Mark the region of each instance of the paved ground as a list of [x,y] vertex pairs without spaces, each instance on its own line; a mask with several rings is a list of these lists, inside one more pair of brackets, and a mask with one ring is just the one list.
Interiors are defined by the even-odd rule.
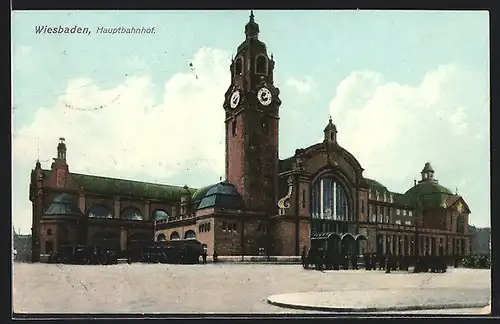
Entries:
[[[13,299],[15,312],[24,313],[297,313],[308,314],[320,312],[288,309],[267,304],[268,296],[287,293],[379,289],[420,289],[443,288],[442,299],[453,299],[457,292],[469,289],[481,289],[484,293],[490,290],[490,270],[451,269],[445,274],[385,273],[381,271],[325,271],[305,270],[299,265],[224,264],[189,265],[139,264],[124,264],[109,266],[89,266],[42,264],[17,264],[13,268]],[[424,311],[404,313],[450,313],[454,310],[444,311]],[[462,313],[474,313],[478,311],[474,309],[456,311]]]
[[490,293],[487,289],[475,288],[460,289],[458,286],[452,288],[410,288],[332,291],[324,292],[292,293],[275,295],[268,297],[268,303],[277,306],[288,308],[307,310],[317,310],[329,312],[343,312],[351,311],[359,312],[422,310],[456,308],[481,308],[488,304],[490,299]]

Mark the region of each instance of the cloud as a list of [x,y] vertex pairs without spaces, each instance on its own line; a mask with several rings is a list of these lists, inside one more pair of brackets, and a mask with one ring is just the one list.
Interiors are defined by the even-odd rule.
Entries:
[[[186,67],[186,71],[173,75],[165,84],[162,102],[156,103],[151,79],[147,76],[127,77],[122,84],[106,89],[102,88],[92,80],[84,78],[72,79],[64,92],[51,107],[41,107],[37,110],[32,123],[21,128],[14,134],[13,143],[14,175],[20,182],[14,183],[22,198],[14,199],[14,214],[26,218],[25,228],[28,224],[30,209],[27,199],[30,170],[37,159],[38,138],[40,142],[40,155],[42,160],[54,157],[59,136],[65,137],[68,148],[68,163],[71,171],[116,177],[135,178],[163,182],[187,168],[195,166],[199,180],[191,186],[216,182],[224,170],[224,130],[223,95],[230,82],[227,66],[230,64],[229,54],[216,49],[202,48],[194,56],[192,60],[199,76],[196,80],[194,73]],[[49,168],[50,164],[47,160],[42,167]],[[204,175],[217,175],[205,180]]]
[[413,85],[387,81],[382,74],[370,71],[354,71],[337,86],[334,97],[330,103],[330,112],[339,132],[338,136],[339,144],[353,153],[365,169],[365,176],[376,178],[393,190],[405,192],[413,182],[413,178],[419,179],[419,173],[425,162],[430,161],[436,170],[436,176],[441,183],[454,191],[455,186],[465,186],[459,190],[468,200],[472,208],[479,208],[485,218],[489,213],[488,206],[484,206],[477,192],[481,192],[489,196],[489,131],[488,100],[484,100],[484,88],[479,91],[474,85],[478,83],[488,83],[458,64],[450,63],[438,67],[426,73],[418,84]]
[[299,79],[294,78],[290,78],[284,83],[288,86],[293,88],[300,94],[315,94],[316,88],[316,84],[314,80],[310,76],[306,76],[306,77]]

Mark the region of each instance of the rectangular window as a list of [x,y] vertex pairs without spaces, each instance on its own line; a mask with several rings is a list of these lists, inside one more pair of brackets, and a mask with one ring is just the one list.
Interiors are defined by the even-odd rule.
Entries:
[[396,212],[396,213],[399,217],[400,213],[400,209],[397,209]]
[[395,223],[399,225],[401,225],[401,220],[396,220]]
[[403,210],[403,216],[406,216],[407,212],[406,210]]
[[364,201],[365,200],[361,199],[361,212],[363,215],[365,211],[364,210]]
[[225,231],[227,227],[227,223],[225,222],[223,222],[222,225],[222,230]]
[[233,120],[232,123],[232,135],[235,136],[236,136],[237,132],[237,124],[236,120]]
[[408,214],[408,216],[412,216],[412,211],[409,211]]
[[302,193],[302,207],[305,208],[306,206],[306,190],[303,190]]
[[405,221],[405,225],[412,225],[412,222],[410,221]]

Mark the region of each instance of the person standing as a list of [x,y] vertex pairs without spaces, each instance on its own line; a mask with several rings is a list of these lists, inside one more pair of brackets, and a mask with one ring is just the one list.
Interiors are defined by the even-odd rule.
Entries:
[[208,253],[207,251],[207,247],[203,247],[202,254],[202,260],[203,264],[206,264],[207,262],[207,257]]

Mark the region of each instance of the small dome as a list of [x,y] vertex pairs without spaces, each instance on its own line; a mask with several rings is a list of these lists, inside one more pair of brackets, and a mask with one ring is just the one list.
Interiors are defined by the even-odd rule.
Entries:
[[205,196],[203,197],[198,205],[197,210],[211,207],[218,208],[239,209],[243,207],[243,204],[241,196],[233,185],[227,182],[222,182],[215,185],[210,186],[206,191]]
[[61,194],[54,199],[52,203],[47,210],[44,215],[46,216],[67,217],[79,217],[83,216],[83,214],[78,207],[74,198],[68,194]]

